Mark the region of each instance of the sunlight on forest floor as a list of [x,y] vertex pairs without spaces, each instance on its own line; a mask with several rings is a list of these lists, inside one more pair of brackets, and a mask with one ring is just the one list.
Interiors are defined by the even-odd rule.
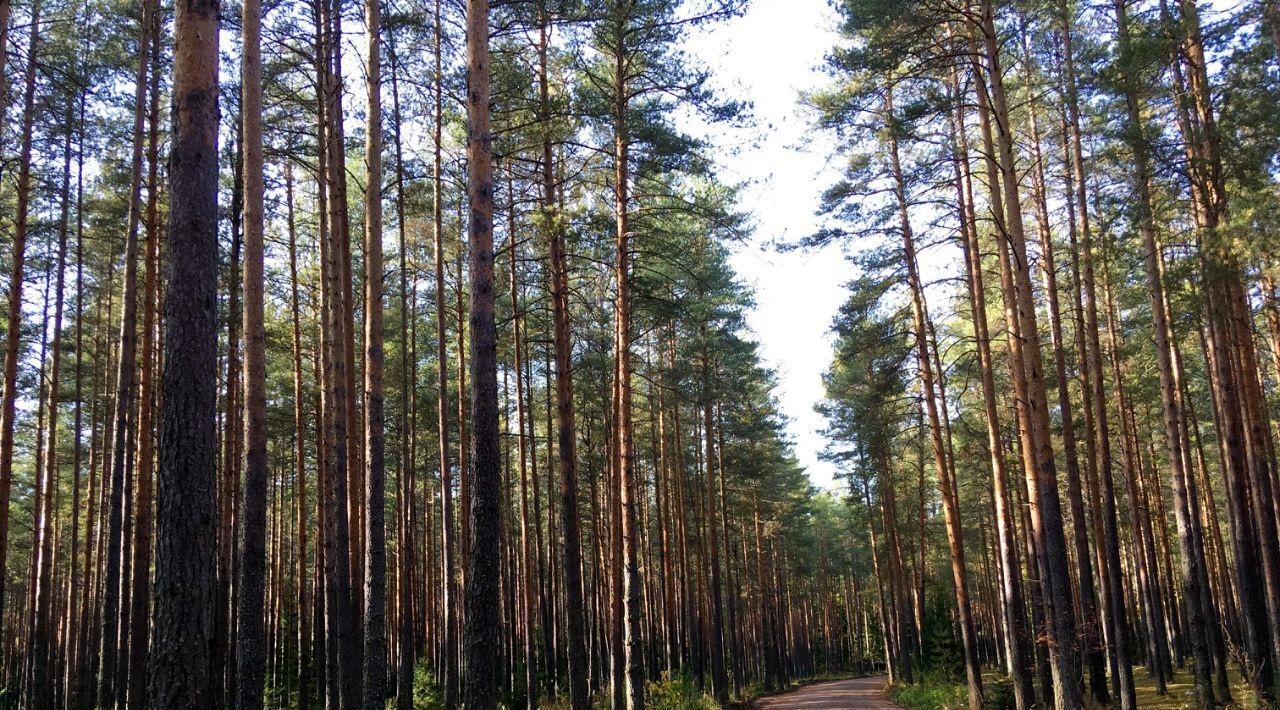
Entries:
[[[1161,696],[1156,693],[1154,680],[1145,666],[1134,666],[1134,677],[1137,694],[1138,706],[1144,708],[1194,708],[1193,687],[1189,668],[1177,669],[1174,674],[1172,682],[1168,683],[1166,695]],[[1257,707],[1252,692],[1248,690],[1238,670],[1232,667],[1229,671],[1233,703],[1227,707],[1246,709]]]
[[[927,681],[913,686],[898,686],[888,694],[894,702],[912,710],[960,710],[966,707],[966,695],[964,682],[943,684]],[[1157,695],[1154,680],[1142,664],[1133,668],[1139,708],[1178,709],[1194,707],[1193,688],[1189,670],[1184,668],[1176,671],[1163,696]],[[1245,710],[1255,708],[1254,697],[1245,684],[1238,670],[1232,668],[1229,674],[1234,702],[1227,707]],[[1005,702],[1012,703],[1012,698],[1004,693],[993,693],[992,690],[1003,685],[1004,676],[991,672],[983,673],[987,694],[987,706],[995,710],[1003,710]],[[1105,706],[1086,701],[1086,707],[1092,710],[1102,710],[1116,705]]]

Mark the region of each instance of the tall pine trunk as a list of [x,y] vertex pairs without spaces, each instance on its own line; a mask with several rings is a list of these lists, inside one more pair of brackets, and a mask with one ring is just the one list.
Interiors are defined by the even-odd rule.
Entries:
[[[35,117],[34,110],[40,37],[41,1],[35,0],[32,7],[32,29],[24,75],[23,111],[21,125],[21,142],[16,190],[16,208],[11,248],[13,253],[8,294],[3,386],[0,390],[0,568],[6,568],[10,517],[17,386],[17,364],[21,342],[21,321],[26,243],[29,229],[33,132]],[[0,578],[0,632],[4,623],[5,580]],[[7,32],[8,2],[4,10],[6,22],[3,31]],[[1,43],[0,50],[6,49]]]
[[366,142],[365,225],[364,250],[365,255],[364,412],[364,462],[366,466],[364,477],[364,590],[363,707],[367,710],[384,709],[387,659],[386,602],[384,376],[382,212],[382,141],[380,57],[380,0],[367,0],[365,9],[368,39],[366,68],[367,110]]
[[1195,688],[1195,701],[1198,708],[1212,708],[1215,702],[1211,678],[1213,666],[1207,641],[1208,635],[1196,630],[1218,625],[1216,610],[1210,605],[1204,607],[1201,583],[1207,579],[1204,573],[1204,550],[1195,534],[1196,523],[1190,501],[1194,495],[1194,482],[1184,467],[1183,446],[1185,435],[1180,403],[1180,392],[1175,379],[1171,341],[1172,332],[1166,316],[1160,247],[1157,242],[1151,195],[1150,162],[1137,89],[1131,72],[1133,59],[1125,0],[1116,0],[1115,9],[1122,76],[1127,112],[1124,132],[1132,155],[1138,226],[1146,257],[1144,262],[1151,305],[1159,376],[1161,407],[1173,484],[1181,566],[1183,599],[1189,626]]
[[886,86],[884,104],[890,162],[908,281],[911,296],[918,372],[920,376],[934,462],[940,489],[945,519],[956,609],[964,649],[968,702],[971,710],[979,710],[983,703],[982,677],[965,567],[965,556],[958,495],[948,463],[939,413],[930,349],[924,288],[918,270],[914,238],[910,218],[906,184],[903,178],[894,119],[892,86]]
[[464,685],[466,708],[477,710],[493,710],[498,707],[499,660],[495,652],[500,646],[501,631],[499,618],[500,512],[502,501],[498,405],[493,236],[494,187],[490,111],[489,6],[487,0],[468,0],[466,6],[466,44],[468,137],[467,141],[470,251],[471,427],[473,464],[471,468],[470,537],[465,604],[464,652],[466,681]]
[[[244,449],[242,502],[240,506],[238,568],[236,592],[235,706],[248,710],[262,708],[266,648],[264,607],[266,560],[268,473],[266,417],[266,352],[264,314],[264,255],[263,176],[261,21],[262,9],[259,0],[243,0],[241,85],[243,213],[243,286],[242,329],[244,336],[244,355],[241,375]],[[234,488],[226,493],[236,495]]]
[[567,255],[564,225],[558,209],[551,127],[550,81],[548,76],[549,16],[544,4],[540,9],[539,88],[543,127],[542,154],[541,158],[543,211],[547,234],[551,287],[554,349],[555,355],[556,449],[560,480],[559,513],[564,551],[562,565],[565,611],[569,694],[572,710],[586,710],[590,705],[585,613],[583,594],[580,523],[578,507],[577,432],[573,392],[571,331]]
[[159,304],[160,228],[158,222],[159,194],[158,169],[159,153],[159,98],[162,22],[159,12],[153,12],[148,141],[148,195],[145,220],[146,232],[144,255],[146,270],[143,283],[143,320],[141,340],[137,449],[137,467],[135,505],[136,512],[130,640],[128,644],[131,666],[134,670],[129,679],[128,701],[131,706],[146,705],[148,652],[151,622],[151,566],[153,543],[153,501],[154,449],[155,366],[158,359],[156,333]]
[[293,163],[289,161],[284,167],[292,330],[294,442],[294,461],[297,543],[295,565],[295,594],[297,621],[297,682],[298,702],[299,708],[309,708],[311,693],[310,658],[311,620],[306,561],[307,555],[308,526],[307,522],[306,425],[304,418],[304,392],[302,368],[302,344],[297,255],[297,234],[294,205]]
[[622,663],[625,679],[615,667],[614,680],[626,688],[624,694],[614,690],[615,705],[629,709],[644,707],[644,672],[640,633],[641,599],[635,498],[637,494],[633,437],[632,405],[631,329],[629,188],[630,132],[627,119],[630,107],[627,62],[628,19],[621,3],[614,8],[613,51],[613,149],[616,289],[615,304],[615,378],[617,385],[617,402],[613,449],[617,468],[615,476],[620,517],[618,534],[622,541],[615,553],[621,556],[621,578],[613,581],[621,586],[622,602],[620,611],[622,628]]
[[[1031,707],[1035,701],[1031,675],[1031,651],[1025,626],[1024,598],[1016,539],[1016,528],[1010,513],[1011,506],[992,363],[991,342],[987,319],[986,292],[974,204],[963,104],[957,94],[953,128],[959,203],[961,207],[961,227],[967,275],[967,285],[975,333],[975,343],[978,355],[993,485],[992,490],[997,537],[997,552],[1004,614],[1003,621],[1009,667],[1014,684],[1015,704],[1021,710]],[[985,159],[993,193],[997,190],[998,174],[989,151]],[[952,91],[956,90],[958,79],[951,77]],[[998,223],[1003,221],[993,206]]]
[[55,650],[54,621],[51,617],[53,604],[54,530],[53,518],[58,481],[58,415],[66,252],[69,229],[71,154],[71,122],[68,120],[63,148],[61,213],[59,219],[56,264],[53,268],[56,281],[53,287],[54,309],[52,320],[52,338],[45,409],[47,416],[45,448],[35,454],[43,459],[42,468],[37,466],[37,474],[44,477],[37,487],[44,494],[38,497],[39,506],[35,513],[33,543],[34,599],[28,663],[30,673],[27,679],[27,701],[34,707],[47,707],[54,703],[54,673],[51,667]]
[[207,543],[215,537],[215,480],[217,224],[218,166],[217,162],[219,6],[217,0],[179,0],[176,4],[173,94],[174,114],[170,159],[170,206],[163,370],[157,520],[154,639],[150,655],[149,705],[152,709],[203,706],[217,689],[217,679],[210,677],[210,645],[215,582],[214,549]]
[[[441,527],[441,602],[443,610],[443,668],[444,704],[447,710],[457,706],[459,692],[458,651],[459,647],[457,606],[459,602],[455,571],[454,511],[448,431],[449,427],[448,371],[443,232],[444,192],[442,154],[443,108],[442,21],[440,0],[435,0],[433,50],[435,69],[433,140],[433,227],[435,282],[437,381],[437,444],[438,448]],[[460,377],[458,393],[460,407],[463,395],[462,381]],[[461,514],[465,520],[471,514],[464,504]],[[470,529],[464,521],[464,539]],[[459,453],[460,466],[466,466],[461,461],[466,453]],[[461,350],[458,355],[460,365],[462,356]],[[461,271],[458,284],[461,290]]]
[[119,335],[119,359],[116,377],[115,407],[111,458],[104,601],[98,701],[100,706],[107,707],[123,700],[128,688],[117,687],[122,678],[119,672],[127,661],[121,650],[127,647],[127,629],[121,626],[128,613],[125,604],[127,585],[125,574],[131,541],[126,540],[124,533],[127,516],[126,481],[131,478],[133,453],[129,448],[134,432],[133,416],[135,403],[138,233],[142,210],[141,191],[147,80],[150,64],[152,17],[156,6],[153,1],[144,5],[135,88],[132,161],[124,259],[124,279],[121,300],[121,319]]

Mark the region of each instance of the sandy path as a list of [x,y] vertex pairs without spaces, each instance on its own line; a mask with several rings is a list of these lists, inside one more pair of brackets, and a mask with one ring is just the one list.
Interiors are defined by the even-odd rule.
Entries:
[[882,690],[887,680],[885,675],[826,682],[809,685],[788,693],[760,699],[752,706],[759,709],[780,710],[795,708],[806,708],[814,710],[894,709],[899,707],[884,699]]

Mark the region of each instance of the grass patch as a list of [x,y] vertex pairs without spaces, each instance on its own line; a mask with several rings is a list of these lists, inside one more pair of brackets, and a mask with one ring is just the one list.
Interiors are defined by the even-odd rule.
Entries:
[[[925,674],[923,681],[911,685],[899,684],[890,688],[888,695],[890,700],[911,710],[965,710],[969,706],[966,683],[950,674]],[[1010,710],[1014,708],[1012,686],[1005,677],[993,674],[983,674],[984,694],[984,709],[989,710]]]

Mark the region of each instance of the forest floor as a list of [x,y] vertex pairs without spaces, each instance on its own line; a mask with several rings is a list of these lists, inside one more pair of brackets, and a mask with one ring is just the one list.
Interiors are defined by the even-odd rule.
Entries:
[[[1138,704],[1138,708],[1194,708],[1193,684],[1190,672],[1187,668],[1176,669],[1173,677],[1166,687],[1166,695],[1157,695],[1154,681],[1147,671],[1146,666],[1134,666],[1134,678]],[[1236,667],[1232,665],[1228,673],[1233,695],[1233,704],[1227,707],[1240,708],[1248,708],[1254,706],[1252,693],[1242,679]]]
[[884,690],[888,677],[881,675],[868,677],[816,683],[782,694],[758,699],[750,707],[762,710],[785,710],[793,708],[804,708],[830,710],[846,710],[859,709],[884,710],[900,708],[884,698]]

